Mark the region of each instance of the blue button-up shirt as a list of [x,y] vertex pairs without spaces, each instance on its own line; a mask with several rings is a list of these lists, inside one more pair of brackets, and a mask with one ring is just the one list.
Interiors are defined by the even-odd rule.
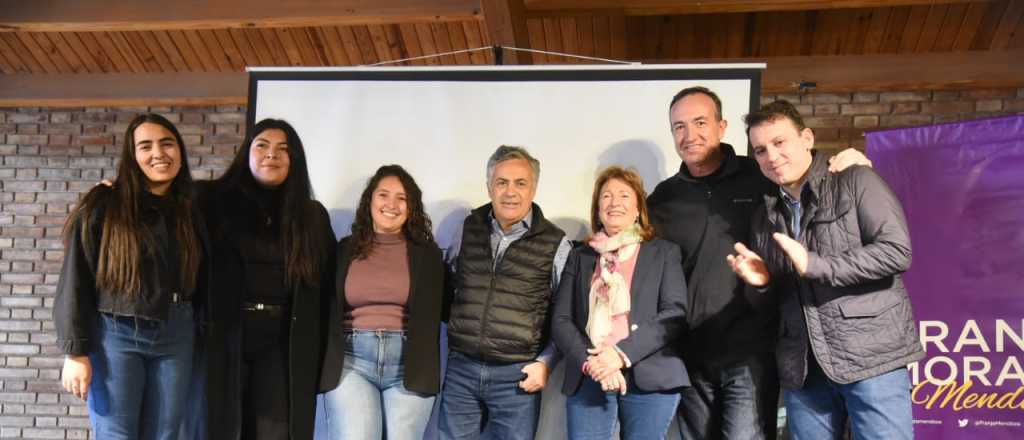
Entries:
[[[799,240],[801,231],[801,227],[802,207],[801,200],[792,198],[785,190],[780,187],[779,190],[785,205],[790,215],[790,234],[792,238]],[[802,187],[801,194],[803,194],[806,190],[806,184]]]

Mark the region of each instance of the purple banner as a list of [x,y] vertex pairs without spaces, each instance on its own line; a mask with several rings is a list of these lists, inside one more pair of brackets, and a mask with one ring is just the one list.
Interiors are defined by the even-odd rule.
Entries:
[[867,152],[875,167],[900,198],[907,215],[913,246],[913,264],[905,278],[927,356],[911,366],[916,439],[1024,439],[1024,292],[1024,115],[1009,117],[876,132],[867,134]]

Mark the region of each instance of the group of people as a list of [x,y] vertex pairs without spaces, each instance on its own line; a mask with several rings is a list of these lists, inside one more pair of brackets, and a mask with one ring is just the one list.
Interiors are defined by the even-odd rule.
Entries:
[[[349,235],[336,244],[326,209],[313,198],[302,141],[288,122],[268,118],[253,126],[227,171],[217,180],[193,183],[183,139],[172,123],[155,113],[138,116],[127,129],[116,181],[90,190],[71,214],[65,228],[65,257],[53,312],[60,347],[66,355],[61,381],[66,390],[88,402],[92,428],[101,439],[312,439],[317,394],[322,393],[330,439],[421,439],[438,398],[441,439],[533,439],[541,408],[540,394],[557,362],[564,358],[567,432],[571,439],[664,438],[677,417],[683,439],[774,439],[780,381],[792,433],[799,439],[837,438],[849,420],[856,438],[912,438],[907,364],[923,356],[901,276],[910,263],[909,236],[900,204],[863,155],[850,149],[829,160],[813,151],[814,137],[794,107],[785,101],[771,103],[745,117],[753,158],[742,157],[721,140],[727,127],[717,95],[705,87],[690,87],[672,97],[668,114],[681,168],[647,195],[639,174],[615,165],[600,172],[592,190],[589,237],[575,245],[535,204],[541,165],[524,147],[500,146],[486,162],[486,187],[491,202],[470,211],[448,252],[438,249],[417,181],[399,165],[380,166],[363,190]],[[447,367],[441,371],[441,322],[447,323]]]

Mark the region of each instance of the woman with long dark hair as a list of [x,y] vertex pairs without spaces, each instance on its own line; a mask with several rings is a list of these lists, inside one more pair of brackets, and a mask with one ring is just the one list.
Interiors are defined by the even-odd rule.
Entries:
[[439,387],[441,306],[445,269],[441,252],[433,238],[430,220],[423,207],[421,190],[411,176],[399,165],[387,165],[379,168],[369,180],[361,196],[350,236],[343,238],[338,245],[336,293],[331,299],[327,346],[320,386],[325,395],[328,437],[333,440],[380,439],[386,437],[391,440],[418,440],[423,437]]
[[99,185],[88,192],[68,218],[65,228],[65,255],[53,309],[58,345],[66,355],[61,380],[65,389],[88,403],[90,418],[96,439],[176,439],[181,425],[192,372],[197,313],[205,294],[201,265],[204,260],[203,229],[192,203],[193,186],[186,147],[176,127],[161,115],[147,114],[134,118],[127,127],[114,186]]
[[213,323],[205,341],[207,414],[205,432],[212,439],[312,439],[318,374],[322,357],[322,304],[333,291],[334,237],[326,209],[313,198],[304,147],[294,128],[284,120],[264,119],[253,126],[224,176],[205,185],[201,197],[211,235],[215,239],[213,249],[214,288],[216,301]]

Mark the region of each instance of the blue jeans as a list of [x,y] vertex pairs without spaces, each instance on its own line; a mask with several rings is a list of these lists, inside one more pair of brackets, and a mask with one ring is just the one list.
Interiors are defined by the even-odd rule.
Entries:
[[682,390],[678,419],[681,438],[687,440],[706,439],[710,440],[727,439],[761,440],[775,438],[779,386],[774,356],[762,354],[723,368],[712,369],[697,365],[689,369],[692,387]]
[[808,366],[808,376],[802,389],[784,391],[784,398],[790,430],[795,440],[842,439],[846,420],[850,419],[853,438],[862,439],[912,440],[913,436],[912,411],[910,394],[911,386],[907,369],[903,368],[849,384],[837,384],[826,377],[816,362],[811,360]]
[[617,421],[621,426],[619,439],[626,440],[664,439],[674,415],[679,401],[679,392],[660,392],[644,393],[630,385],[625,395],[604,392],[598,383],[586,376],[576,393],[566,399],[568,438],[572,440],[607,440],[613,438]]
[[403,382],[404,375],[403,348],[405,337],[403,331],[369,330],[355,330],[345,335],[345,356],[344,365],[338,387],[325,394],[324,399],[328,437],[332,440],[384,439],[395,440],[422,440],[431,413],[435,396],[422,394],[405,389]]
[[195,335],[192,306],[188,303],[171,304],[167,321],[159,321],[130,317],[118,317],[101,313],[97,325],[96,343],[89,357],[93,371],[88,398],[88,407],[95,438],[107,440],[130,439],[176,440],[181,426],[191,377]]
[[452,350],[449,354],[441,400],[440,439],[465,439],[526,440],[533,439],[537,426],[541,401],[541,393],[528,393],[519,388],[519,383],[526,375],[520,370],[532,361],[513,363],[498,363],[478,361]]

